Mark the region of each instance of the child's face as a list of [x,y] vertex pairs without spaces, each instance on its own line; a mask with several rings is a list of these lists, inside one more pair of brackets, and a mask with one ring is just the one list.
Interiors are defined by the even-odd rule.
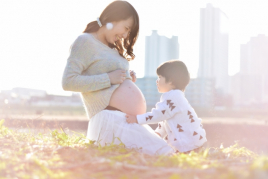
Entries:
[[174,87],[171,82],[166,82],[165,78],[163,76],[159,75],[157,81],[156,81],[158,92],[163,93],[167,92],[173,89],[174,89]]

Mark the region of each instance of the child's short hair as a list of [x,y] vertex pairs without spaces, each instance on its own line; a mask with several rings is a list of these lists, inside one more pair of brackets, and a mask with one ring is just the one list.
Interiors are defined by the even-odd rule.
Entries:
[[160,75],[164,77],[166,81],[166,82],[170,82],[174,85],[176,89],[180,89],[180,90],[184,91],[186,87],[189,83],[190,79],[190,75],[186,66],[182,61],[176,60],[171,60],[161,64],[157,69],[156,72],[158,76]]

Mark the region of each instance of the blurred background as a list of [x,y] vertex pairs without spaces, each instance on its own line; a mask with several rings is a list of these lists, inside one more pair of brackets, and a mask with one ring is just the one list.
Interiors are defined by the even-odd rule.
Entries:
[[[138,0],[128,0],[138,12],[140,19],[140,31],[137,43],[134,48],[135,60],[130,62],[130,68],[137,73],[137,84],[146,98],[148,112],[153,107],[160,97],[155,84],[157,77],[155,72],[158,65],[167,60],[178,59],[186,63],[191,75],[191,81],[186,90],[186,97],[207,126],[211,123],[216,124],[230,124],[267,126],[268,119],[268,21],[267,1],[263,0],[222,0],[147,0],[142,2]],[[88,23],[95,20],[106,6],[113,1],[107,0],[56,0],[0,0],[0,118],[8,120],[37,120],[88,121],[79,93],[65,92],[61,86],[61,79],[69,53],[69,49],[74,40],[82,33]],[[223,128],[220,125],[217,129]],[[249,131],[248,127],[245,131]]]

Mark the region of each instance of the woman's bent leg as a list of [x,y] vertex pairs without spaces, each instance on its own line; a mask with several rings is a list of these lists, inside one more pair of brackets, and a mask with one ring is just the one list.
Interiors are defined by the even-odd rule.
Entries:
[[132,124],[128,124],[126,121],[125,113],[117,111],[103,110],[91,118],[88,126],[87,137],[88,139],[96,141],[103,146],[103,145],[111,143],[114,141],[115,144],[120,144],[121,140],[127,148],[132,148],[139,149],[140,152],[145,153],[151,155],[170,155],[175,151],[162,139],[147,125]]

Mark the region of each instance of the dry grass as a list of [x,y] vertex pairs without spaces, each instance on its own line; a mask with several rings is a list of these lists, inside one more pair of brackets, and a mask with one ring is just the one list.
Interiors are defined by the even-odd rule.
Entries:
[[209,178],[213,179],[217,178],[239,178],[243,179],[250,178],[267,178],[268,174],[268,156],[260,156],[247,149],[236,144],[229,147],[208,148],[200,153],[178,154],[171,156],[150,156],[139,153],[133,149],[126,149],[123,143],[116,145],[112,143],[105,146],[96,145],[95,141],[90,141],[82,134],[73,132],[73,135],[67,135],[63,129],[51,131],[47,134],[40,133],[38,134],[17,132],[9,129],[3,125],[4,119],[0,123],[0,178],[157,178],[169,178],[173,179],[180,178]]

